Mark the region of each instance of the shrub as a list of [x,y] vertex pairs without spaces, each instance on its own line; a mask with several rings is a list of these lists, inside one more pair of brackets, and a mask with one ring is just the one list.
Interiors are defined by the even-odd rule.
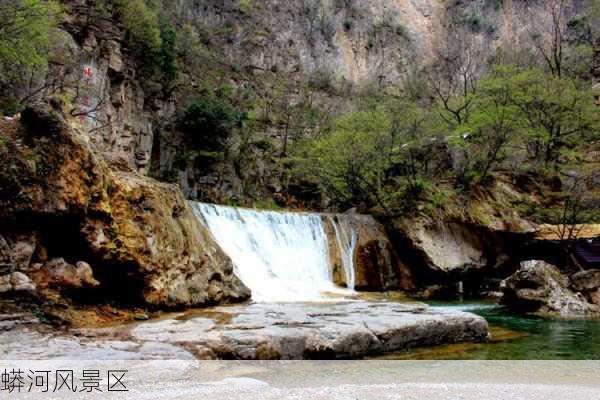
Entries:
[[149,7],[144,0],[117,0],[116,4],[119,11],[121,19],[128,34],[128,40],[130,45],[138,57],[145,58],[150,56],[154,57],[160,50],[162,43],[159,19],[157,13]]
[[246,114],[235,109],[235,108],[227,98],[218,96],[211,91],[207,91],[200,97],[187,106],[178,118],[177,123],[178,128],[186,135],[186,141],[196,149],[211,152],[218,152],[224,150],[227,142],[236,127],[240,126],[246,118]]
[[253,12],[254,8],[254,4],[252,0],[239,0],[239,2],[238,6],[241,13],[245,15],[249,15]]
[[21,107],[17,98],[23,98],[22,89],[31,88],[31,81],[36,75],[41,77],[46,72],[53,47],[56,45],[57,27],[61,10],[59,4],[52,0],[0,0],[0,112],[11,115],[19,111]]
[[398,24],[397,24],[395,28],[395,31],[397,35],[402,37],[406,39],[409,39],[409,33],[407,29],[404,25]]
[[343,23],[344,29],[348,31],[352,29],[353,27],[353,20],[349,18],[346,18]]

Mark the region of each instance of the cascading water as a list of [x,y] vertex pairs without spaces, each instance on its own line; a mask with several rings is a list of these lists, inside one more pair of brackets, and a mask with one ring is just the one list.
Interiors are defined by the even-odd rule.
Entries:
[[199,203],[195,202],[192,206],[197,217],[205,224],[221,247],[232,259],[237,276],[251,289],[253,300],[262,302],[271,301],[321,301],[328,298],[327,293],[348,293],[334,285],[331,278],[327,237],[320,214],[285,212],[261,211]]
[[348,222],[338,218],[337,221],[332,217],[330,215],[329,219],[334,229],[337,243],[340,250],[343,267],[345,272],[347,288],[353,290],[355,286],[355,272],[353,262],[353,258],[357,240],[357,233]]

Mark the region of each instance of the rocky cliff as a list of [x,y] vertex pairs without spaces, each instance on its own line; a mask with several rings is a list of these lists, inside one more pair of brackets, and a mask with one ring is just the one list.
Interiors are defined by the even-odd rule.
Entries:
[[[244,203],[246,197],[269,198],[281,192],[280,176],[272,152],[263,150],[266,142],[279,147],[288,133],[281,122],[270,117],[259,122],[266,124],[252,140],[236,139],[229,154],[220,167],[208,168],[181,161],[187,150],[173,123],[176,113],[187,100],[190,92],[204,86],[228,86],[257,100],[253,112],[277,113],[275,104],[284,103],[283,110],[308,100],[312,106],[335,113],[353,107],[353,94],[368,88],[382,90],[391,85],[404,86],[418,85],[418,71],[428,64],[439,50],[453,40],[454,29],[463,32],[477,64],[482,66],[496,48],[526,49],[533,33],[540,31],[549,17],[547,2],[473,0],[464,2],[442,2],[431,0],[341,0],[254,1],[250,0],[158,2],[160,10],[177,26],[188,25],[204,47],[206,57],[196,62],[207,64],[200,74],[184,64],[181,79],[169,90],[147,79],[127,39],[127,32],[114,10],[87,0],[65,0],[64,41],[54,69],[54,77],[38,95],[66,89],[72,103],[70,113],[76,115],[94,147],[113,166],[146,174],[152,169],[155,176],[179,183],[187,197],[205,200],[221,200],[232,197]],[[247,161],[242,168],[239,159]]]
[[4,140],[0,152],[2,160],[0,171],[0,249],[3,275],[11,276],[2,291],[15,293],[36,291],[44,299],[76,292],[84,302],[113,301],[149,306],[174,307],[201,305],[243,300],[249,296],[249,292],[233,273],[232,263],[197,221],[179,189],[171,185],[157,182],[138,173],[115,170],[97,153],[86,134],[72,126],[72,122],[63,115],[60,103],[56,100],[53,107],[41,105],[24,110],[21,119],[2,121],[0,127]]

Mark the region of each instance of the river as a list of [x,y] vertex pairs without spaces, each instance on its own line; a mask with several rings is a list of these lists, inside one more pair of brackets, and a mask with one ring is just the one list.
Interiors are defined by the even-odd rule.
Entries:
[[482,301],[458,301],[454,302],[428,302],[429,305],[439,308],[472,312],[485,318],[489,322],[492,339],[487,343],[467,343],[441,346],[423,349],[414,349],[384,356],[388,359],[458,359],[462,360],[477,359],[502,360],[600,360],[600,320],[546,318],[535,316],[517,315],[494,303]]

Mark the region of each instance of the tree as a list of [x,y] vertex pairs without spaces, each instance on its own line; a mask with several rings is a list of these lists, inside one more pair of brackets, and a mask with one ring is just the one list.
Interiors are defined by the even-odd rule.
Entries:
[[600,215],[600,210],[597,205],[592,196],[597,195],[598,185],[598,179],[600,179],[600,173],[597,172],[589,174],[567,174],[565,177],[566,182],[563,189],[560,194],[560,206],[549,211],[547,217],[547,222],[551,223],[559,239],[563,242],[569,243],[578,239],[580,234],[584,227],[584,224],[597,222]]
[[561,151],[566,148],[578,146],[586,141],[598,136],[599,118],[593,95],[589,89],[581,88],[578,81],[568,78],[562,78],[542,71],[538,69],[530,69],[516,72],[507,68],[501,74],[499,78],[507,81],[509,85],[508,89],[511,103],[517,107],[523,120],[525,133],[531,141],[530,151],[533,157],[547,165],[560,163]]
[[354,112],[343,115],[334,122],[331,132],[325,134],[321,137],[306,143],[297,159],[297,173],[303,175],[308,174],[323,185],[327,193],[331,195],[336,203],[343,205],[362,205],[368,207],[378,205],[386,209],[383,196],[385,173],[390,164],[391,123],[387,114],[380,110]]
[[163,42],[162,41],[159,17],[156,11],[147,5],[146,0],[116,0],[115,3],[122,22],[127,32],[127,41],[134,54],[139,61],[143,69],[147,74],[151,74],[155,72],[161,60],[160,54]]
[[575,15],[575,10],[571,1],[567,0],[551,0],[548,5],[550,9],[548,21],[542,21],[541,26],[535,31],[530,32],[530,36],[534,45],[550,73],[554,76],[558,77],[562,77],[568,68],[567,59],[574,56],[582,50],[570,45],[570,25]]
[[0,99],[13,104],[12,111],[17,111],[20,101],[17,91],[25,84],[25,80],[33,74],[46,69],[51,46],[51,37],[57,28],[60,12],[60,8],[56,2],[49,0],[0,0],[0,94]]
[[439,121],[435,114],[422,107],[409,95],[409,97],[400,97],[387,102],[387,108],[391,121],[390,166],[389,176],[395,179],[402,187],[405,183],[400,181],[405,181],[407,191],[411,193],[417,193],[420,189],[422,179],[428,172],[428,168],[431,161],[436,155],[431,151],[432,146],[438,139],[435,134]]
[[206,90],[185,108],[179,116],[177,120],[177,126],[185,135],[187,143],[195,149],[210,153],[224,152],[227,143],[235,128],[240,126],[246,118],[246,114],[237,110],[226,97],[217,95],[212,91]]
[[470,36],[464,35],[460,29],[452,27],[443,40],[442,44],[436,49],[435,62],[428,70],[428,79],[431,91],[436,99],[440,116],[450,125],[457,126],[467,121],[473,100],[473,95],[477,78],[479,74],[480,56],[473,42],[469,40]]
[[468,148],[466,154],[470,159],[466,167],[476,172],[483,182],[495,166],[504,159],[507,147],[523,127],[524,123],[518,107],[513,101],[511,87],[509,78],[515,73],[515,69],[508,67],[496,67],[493,71],[478,82],[478,91],[474,99],[473,109],[469,123],[463,124],[456,130],[455,141]]

